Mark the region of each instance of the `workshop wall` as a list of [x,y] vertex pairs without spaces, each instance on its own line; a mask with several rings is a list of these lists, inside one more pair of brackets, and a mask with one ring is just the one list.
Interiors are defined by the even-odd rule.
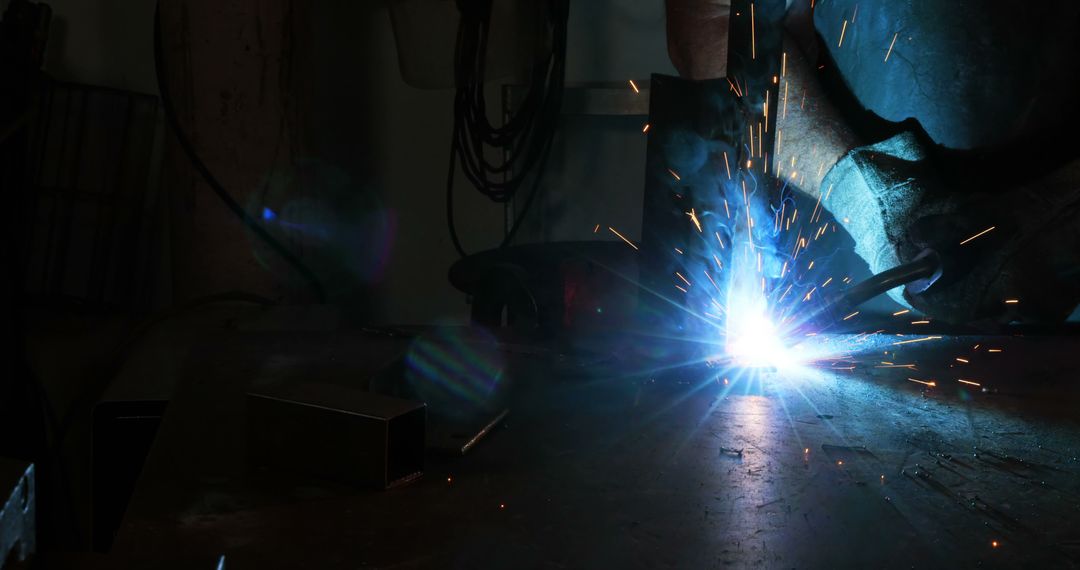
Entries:
[[[598,223],[601,228],[614,227],[634,241],[640,239],[644,183],[646,136],[641,132],[647,117],[638,115],[631,116],[566,114],[556,140],[539,195],[521,233],[521,242],[542,242],[576,240],[618,240],[611,232],[592,233]],[[676,74],[667,54],[663,3],[637,0],[600,0],[591,2],[572,2],[568,27],[567,89],[605,85],[631,93],[628,81],[632,79],[644,88],[652,73]],[[640,95],[647,100],[647,91]]]
[[[447,236],[444,206],[445,173],[451,124],[452,90],[419,90],[406,85],[399,74],[393,33],[385,4],[336,0],[313,3],[274,2],[260,8],[260,29],[250,19],[246,1],[165,3],[167,33],[178,40],[166,46],[175,98],[209,165],[246,206],[268,179],[287,177],[280,164],[309,164],[315,184],[336,197],[322,205],[340,203],[342,193],[354,196],[356,215],[342,223],[379,227],[379,232],[339,235],[328,288],[332,298],[360,319],[404,323],[467,319],[465,297],[449,285],[445,272],[457,257]],[[645,152],[640,120],[567,118],[545,183],[544,227],[528,227],[522,241],[591,238],[592,224],[604,221],[638,235]],[[294,275],[270,257],[221,206],[173,148],[165,160],[170,195],[176,297],[189,298],[224,290],[242,289],[298,301],[308,300]],[[62,79],[156,94],[152,47],[154,0],[56,0],[53,38],[46,68]],[[654,71],[673,73],[666,54],[662,3],[644,0],[571,2],[567,82],[612,81],[647,78]],[[503,232],[503,209],[481,197],[459,177],[458,222],[466,248],[475,251],[495,246]],[[244,82],[276,82],[285,49],[297,58],[285,95],[276,88],[253,91]],[[292,6],[292,46],[272,33]],[[281,96],[290,98],[292,121],[281,127]],[[254,54],[244,48],[261,34],[264,44]],[[276,148],[280,128],[286,129],[286,148]],[[302,254],[311,264],[328,267],[306,250]],[[264,79],[263,59],[274,61]],[[302,237],[290,242],[305,248]]]
[[[312,8],[312,85],[309,142],[313,154],[346,170],[358,185],[376,189],[383,206],[397,216],[392,255],[379,288],[381,317],[388,322],[414,323],[445,319],[463,321],[469,312],[463,295],[447,284],[446,271],[457,258],[446,232],[444,185],[451,127],[452,90],[421,90],[406,86],[398,70],[393,36],[386,7],[339,0],[319,3]],[[644,141],[639,120],[592,120],[566,116],[559,147],[554,151],[546,178],[546,207],[538,208],[537,218],[549,221],[543,229],[531,224],[522,235],[522,242],[593,238],[592,227],[601,217],[638,235],[644,171]],[[662,3],[644,0],[571,2],[567,82],[616,81],[647,77],[652,71],[673,72],[666,55]],[[457,221],[466,250],[475,251],[496,246],[503,233],[503,209],[481,197],[459,176],[457,183]],[[491,117],[498,117],[498,105],[491,108]]]
[[154,0],[47,0],[53,12],[45,69],[57,78],[86,84],[110,87],[150,94],[157,94],[152,53]]

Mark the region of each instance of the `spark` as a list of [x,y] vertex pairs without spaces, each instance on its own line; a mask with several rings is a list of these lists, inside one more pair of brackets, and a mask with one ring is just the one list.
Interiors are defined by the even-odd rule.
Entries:
[[650,128],[650,124],[648,123],[646,123],[643,127],[642,131],[643,133],[647,133],[648,132]]
[[928,320],[920,320],[918,321],[912,321],[911,324],[913,325],[928,324],[931,322]]
[[1005,302],[1007,304],[1017,304],[1019,303],[1019,299],[1006,299]]
[[970,380],[958,379],[958,382],[961,383],[969,385],[977,386],[981,386],[981,384],[977,382],[971,381]]
[[[811,215],[810,222],[813,223],[816,216],[819,208],[821,204],[822,196],[819,192],[817,201]],[[792,166],[794,166],[794,158],[793,156]]]
[[731,218],[730,209],[729,211],[728,203],[726,199],[723,200],[726,214],[729,219]]
[[929,387],[934,387],[936,386],[936,382],[932,380],[928,381],[925,381],[912,378],[909,377],[908,380],[919,384],[925,385]]
[[688,287],[693,285],[679,272],[675,272],[675,275],[681,279]]
[[629,84],[630,86],[636,94],[640,92],[639,88],[633,80],[629,80]]
[[899,316],[910,312],[910,310],[906,309],[905,309],[893,313],[893,316]]
[[720,245],[721,249],[725,249],[725,247],[720,235],[718,231],[716,233],[715,231],[715,236],[717,239]]
[[898,32],[896,33],[895,33],[884,60],[884,62],[887,62],[890,56],[898,36]]
[[858,4],[856,4],[854,10],[851,20],[852,25],[853,24],[855,23],[858,11]]
[[[789,81],[785,80],[784,85],[783,107],[782,112],[783,118],[787,119],[786,118],[786,112],[788,97]],[[785,55],[786,57],[786,52]]]
[[999,546],[999,542],[995,540],[994,539],[991,543],[992,548],[998,548]]
[[731,177],[731,172],[729,163],[728,159],[728,155],[726,151],[724,151],[723,154],[724,158],[727,177],[730,181]]
[[609,230],[623,241],[629,245],[635,250],[639,250],[638,246],[637,246],[632,242],[612,227],[608,227]]
[[673,249],[679,254],[682,255],[684,254],[683,250],[680,249],[676,247],[676,248]]
[[675,287],[684,293],[688,293],[687,289],[685,289],[682,287],[678,285],[675,285]]
[[991,353],[999,353],[1003,352],[1003,349],[988,349],[988,352]]
[[593,232],[594,234],[597,233],[600,227],[600,224],[596,224],[596,225]]
[[969,360],[963,358],[957,357],[956,356],[955,360],[962,363],[967,364],[969,363]]
[[820,286],[823,288],[833,281],[833,279],[834,278],[830,277]]
[[[717,290],[722,292],[721,288],[719,286],[707,271],[703,271],[703,272],[707,278],[714,286]],[[714,300],[712,301],[717,304],[719,307],[719,303]]]
[[992,226],[960,242],[960,245],[964,245],[969,242],[995,229],[997,226]]
[[842,45],[848,22],[846,19],[843,22],[842,30],[838,44],[838,48],[843,46]]
[[752,43],[752,59],[756,59],[756,43],[755,20],[755,8],[753,2],[751,2],[751,21]]
[[702,226],[699,220],[696,215],[695,209],[692,208],[690,212],[685,212],[690,218],[693,223],[699,232],[700,234],[702,231]]
[[926,337],[915,339],[906,340],[892,343],[894,345],[900,345],[914,343],[922,342],[932,340],[941,339],[941,336],[929,336]]
[[726,78],[728,81],[730,85],[732,90],[736,93],[737,96],[742,97],[742,93],[741,90],[738,85],[737,80],[733,83],[731,79],[730,78]]
[[668,171],[677,181],[681,181],[681,177],[673,170],[669,168]]
[[859,311],[856,311],[843,318],[844,321],[848,320],[854,317],[859,314]]

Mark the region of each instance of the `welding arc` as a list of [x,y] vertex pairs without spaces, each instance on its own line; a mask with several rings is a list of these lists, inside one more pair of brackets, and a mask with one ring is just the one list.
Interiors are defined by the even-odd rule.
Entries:
[[[533,64],[529,90],[518,107],[499,127],[493,126],[487,116],[487,104],[484,92],[486,82],[488,43],[491,21],[492,0],[457,0],[460,16],[455,55],[456,91],[454,105],[454,121],[447,178],[447,223],[453,245],[462,257],[467,256],[457,233],[454,218],[454,178],[458,162],[466,179],[484,196],[497,203],[510,203],[532,174],[530,193],[500,245],[504,248],[511,243],[535,199],[550,153],[561,108],[565,72],[568,0],[548,0],[545,7],[550,25],[550,50],[542,61]],[[489,158],[492,154],[500,157],[496,163]]]
[[214,193],[235,216],[289,265],[293,267],[308,284],[319,302],[323,304],[326,300],[324,288],[316,275],[299,257],[278,240],[248,212],[242,207],[213,174],[199,155],[192,142],[180,123],[173,102],[167,79],[167,71],[164,55],[159,1],[155,4],[154,27],[154,54],[156,78],[164,114],[179,144],[194,167]]

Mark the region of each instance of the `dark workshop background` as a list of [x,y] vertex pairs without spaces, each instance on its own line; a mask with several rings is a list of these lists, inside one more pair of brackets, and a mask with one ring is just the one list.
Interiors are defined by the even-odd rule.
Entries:
[[[162,19],[167,76],[179,115],[204,161],[238,202],[250,208],[271,181],[284,178],[296,164],[315,164],[313,179],[326,182],[326,192],[305,190],[317,199],[351,196],[390,230],[354,244],[360,267],[355,271],[326,270],[330,306],[295,308],[314,301],[302,282],[261,245],[209,190],[167,130],[159,104],[153,56],[155,0],[55,0],[44,71],[72,91],[52,104],[51,117],[96,116],[105,132],[131,118],[80,106],[78,97],[133,98],[151,110],[136,125],[145,135],[133,152],[144,167],[126,189],[142,213],[125,239],[138,244],[121,255],[126,267],[101,278],[88,248],[102,222],[94,199],[55,202],[64,224],[41,218],[36,228],[63,227],[71,244],[65,256],[28,269],[35,301],[29,310],[28,362],[59,417],[67,419],[63,457],[78,519],[59,540],[73,546],[89,541],[90,409],[98,396],[111,400],[168,398],[191,343],[201,335],[221,327],[333,329],[347,323],[392,324],[466,323],[469,309],[464,295],[447,283],[447,269],[458,258],[445,229],[444,188],[452,120],[453,88],[418,90],[403,81],[388,6],[386,2],[253,0],[163,2]],[[565,116],[543,182],[542,199],[517,241],[521,243],[578,239],[617,239],[609,234],[593,235],[594,224],[616,226],[632,239],[640,237],[645,147],[641,117],[590,117]],[[570,3],[567,84],[645,80],[653,72],[674,73],[666,53],[662,3],[650,0],[605,0]],[[504,208],[471,191],[459,172],[457,221],[466,249],[477,251],[497,246],[504,232]],[[269,318],[254,317],[241,306],[209,305],[182,312],[148,330],[134,331],[146,314],[232,290],[254,293],[283,303]],[[443,51],[449,66],[453,35],[432,36],[431,51]],[[102,302],[87,303],[88,289],[98,277],[111,284],[102,287]],[[58,159],[82,169],[102,158],[89,154]],[[29,258],[43,260],[47,239],[30,239]],[[498,117],[498,84],[491,87],[491,116]],[[294,247],[302,259],[323,270],[303,247]]]
[[[456,257],[446,234],[443,189],[451,124],[452,89],[422,90],[407,86],[401,76],[388,9],[384,2],[246,1],[164,3],[165,35],[178,39],[165,45],[175,97],[207,164],[243,204],[267,173],[295,159],[316,159],[343,171],[354,191],[367,193],[394,218],[391,253],[381,278],[363,288],[338,290],[336,294],[365,318],[394,323],[424,323],[445,319],[461,321],[468,315],[464,297],[446,282],[446,270]],[[185,158],[167,144],[161,187],[167,203],[160,222],[169,224],[159,248],[164,265],[153,296],[159,304],[226,290],[244,290],[276,297],[291,293],[252,256],[253,239],[195,176]],[[573,189],[571,194],[549,200],[558,213],[542,230],[534,225],[522,241],[591,238],[595,223],[618,226],[634,237],[639,233],[644,147],[640,119],[567,118],[544,187]],[[62,0],[52,3],[55,15],[46,68],[58,78],[156,95],[152,47],[153,0]],[[664,45],[663,4],[644,0],[622,1],[572,2],[569,31],[567,82],[624,81],[672,70]],[[461,176],[459,223],[466,247],[475,251],[496,245],[503,232],[503,208],[468,190]],[[289,53],[291,77],[281,77]],[[576,200],[572,212],[564,206],[568,199]]]

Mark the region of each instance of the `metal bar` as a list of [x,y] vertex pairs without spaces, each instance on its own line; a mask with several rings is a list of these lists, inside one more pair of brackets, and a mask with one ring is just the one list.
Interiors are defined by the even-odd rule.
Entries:
[[[95,229],[92,269],[89,278],[88,296],[101,303],[105,302],[105,293],[112,256],[115,221],[117,217],[117,208],[106,201],[98,201],[99,219]],[[135,102],[133,96],[127,95],[125,113],[117,163],[113,172],[112,191],[108,190],[110,186],[108,178],[109,169],[103,169],[102,193],[107,193],[114,198],[120,192],[119,187],[126,164],[127,147],[131,137],[132,124]]]
[[[59,226],[62,237],[59,242],[57,266],[58,276],[54,284],[54,292],[63,291],[68,269],[68,255],[70,249],[75,203],[72,199],[64,202],[64,214]],[[71,168],[71,174],[73,182],[81,177],[85,155],[84,146],[87,129],[87,119],[90,114],[89,107],[89,89],[81,92],[81,114],[77,135],[77,142],[74,148],[75,156],[74,163]]]
[[32,464],[0,457],[0,567],[7,562],[25,562],[36,552],[36,503],[35,470]]
[[[44,253],[42,257],[42,262],[40,286],[41,290],[50,290],[51,268],[53,264],[53,251],[56,239],[56,222],[60,200],[55,197],[52,202],[46,229],[47,235]],[[66,155],[66,142],[71,121],[72,107],[73,98],[71,93],[67,91],[63,123],[61,131],[59,151],[56,160],[56,164],[62,164]],[[41,159],[43,169],[49,158],[49,143],[52,139],[51,129],[45,133],[46,141],[43,147],[43,153]],[[59,173],[58,167],[53,182],[54,186],[60,186]],[[47,112],[51,114],[54,110],[50,107]]]

